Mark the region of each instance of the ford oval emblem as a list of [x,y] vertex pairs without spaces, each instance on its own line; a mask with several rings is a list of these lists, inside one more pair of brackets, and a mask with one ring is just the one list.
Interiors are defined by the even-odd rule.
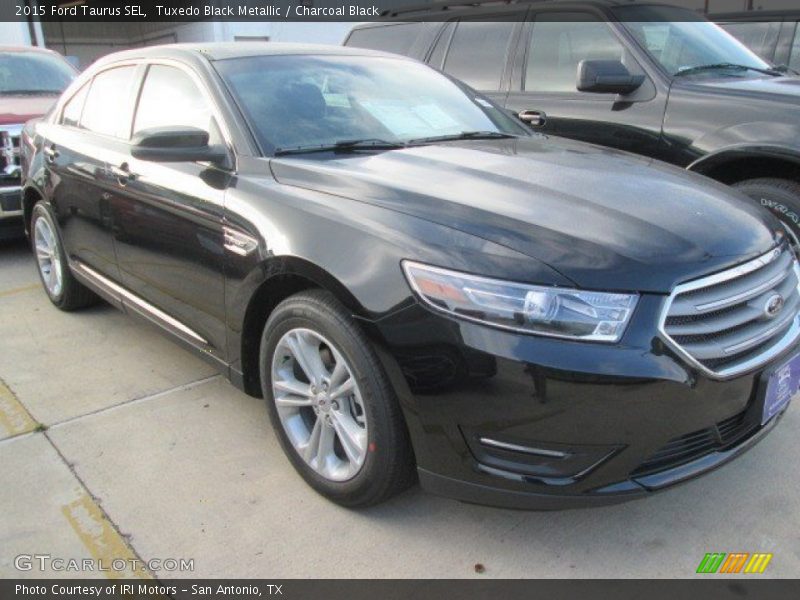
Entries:
[[780,313],[784,305],[785,301],[781,294],[775,293],[767,299],[764,308],[764,314],[767,318],[772,319]]

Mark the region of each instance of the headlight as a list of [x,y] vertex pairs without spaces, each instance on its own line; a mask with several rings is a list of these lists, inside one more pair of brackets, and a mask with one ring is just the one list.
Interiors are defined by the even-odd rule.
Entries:
[[432,308],[459,317],[498,327],[539,335],[590,341],[617,342],[622,336],[638,299],[638,294],[626,294],[599,292],[520,284],[471,275],[403,260],[402,266],[412,289]]

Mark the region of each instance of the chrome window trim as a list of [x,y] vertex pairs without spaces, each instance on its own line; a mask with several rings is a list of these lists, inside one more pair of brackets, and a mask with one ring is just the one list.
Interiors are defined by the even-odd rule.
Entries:
[[[222,136],[226,149],[231,157],[234,165],[231,171],[236,173],[237,158],[230,129],[216,100],[209,90],[202,76],[191,66],[173,58],[147,58],[125,59],[105,64],[96,71],[84,74],[73,82],[68,90],[69,96],[62,95],[57,104],[53,125],[86,134],[95,135],[114,140],[130,145],[132,138],[139,106],[140,97],[146,81],[149,67],[153,65],[161,65],[177,68],[187,74],[197,86],[201,94],[208,104]],[[139,79],[136,89],[132,115],[127,138],[119,138],[62,123],[64,106],[88,83],[91,92],[91,85],[97,76],[112,69],[128,66],[143,67],[144,71]],[[75,85],[74,91],[70,88]]]
[[[662,309],[658,325],[658,333],[667,346],[693,367],[712,379],[728,379],[763,366],[786,350],[800,338],[800,314],[795,315],[791,326],[784,336],[764,353],[760,354],[734,366],[719,370],[709,369],[685,350],[666,332],[666,323],[672,304],[676,297],[684,293],[711,286],[744,276],[766,266],[780,257],[784,251],[792,251],[783,244],[764,254],[739,266],[676,286],[666,300]],[[800,268],[795,257],[793,269],[800,283]]]

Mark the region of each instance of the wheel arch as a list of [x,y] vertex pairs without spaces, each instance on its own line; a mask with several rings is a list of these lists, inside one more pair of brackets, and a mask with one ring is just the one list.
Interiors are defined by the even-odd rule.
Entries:
[[800,151],[784,148],[760,147],[740,147],[722,150],[705,156],[690,164],[687,169],[729,185],[756,178],[771,177],[800,182]]
[[299,292],[310,289],[320,289],[328,291],[338,300],[355,316],[363,315],[364,309],[351,292],[333,275],[321,267],[301,257],[274,257],[262,263],[254,272],[257,280],[248,282],[249,299],[241,316],[240,342],[239,347],[243,390],[251,396],[262,397],[259,367],[260,340],[265,324],[275,307],[286,298]]
[[30,224],[34,205],[45,198],[44,194],[34,186],[29,185],[23,189],[22,196],[24,227],[26,235],[30,236]]

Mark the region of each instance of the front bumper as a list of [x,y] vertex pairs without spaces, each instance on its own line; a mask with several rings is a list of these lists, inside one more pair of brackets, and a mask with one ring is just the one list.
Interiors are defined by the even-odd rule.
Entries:
[[15,237],[20,237],[24,235],[23,220],[23,211],[21,195],[21,189],[19,185],[0,185],[0,239]]
[[[541,493],[536,491],[511,489],[501,486],[456,479],[431,472],[423,468],[418,468],[420,483],[429,492],[470,503],[516,509],[543,510],[558,510],[610,505],[645,497],[653,492],[697,477],[723,465],[744,453],[766,436],[782,417],[781,413],[737,444],[727,449],[712,452],[682,465],[643,477],[632,477],[625,481],[583,494]],[[515,478],[513,474],[497,474],[501,476]],[[523,476],[520,481],[525,481]]]
[[20,143],[23,124],[15,124],[13,125],[4,125],[0,134],[0,239],[24,236],[23,211],[20,182]]
[[760,369],[725,380],[712,379],[696,371],[661,342],[653,326],[666,298],[653,295],[642,298],[623,341],[617,345],[581,343],[515,334],[438,316],[417,305],[374,323],[372,329],[385,366],[400,399],[412,439],[422,486],[430,491],[469,502],[513,508],[555,509],[616,503],[643,496],[708,472],[742,454],[772,430],[781,414],[762,427],[759,385],[765,372],[800,351],[797,342]]

